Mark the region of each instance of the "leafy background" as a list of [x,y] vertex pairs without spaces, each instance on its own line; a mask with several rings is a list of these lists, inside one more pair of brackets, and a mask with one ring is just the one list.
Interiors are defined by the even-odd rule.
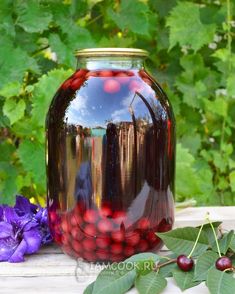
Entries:
[[63,0],[0,0],[0,7],[0,181],[0,202],[13,203],[15,193],[21,193],[41,203],[45,200],[46,190],[46,183],[44,159],[44,123],[47,110],[54,93],[61,82],[72,73],[76,66],[74,51],[79,48],[112,46],[145,48],[151,53],[147,64],[148,68],[162,85],[172,102],[177,122],[177,160],[176,193],[177,202],[195,198],[197,205],[231,205],[235,203],[235,56],[234,50],[235,4],[233,0],[198,0],[194,1],[158,0]]

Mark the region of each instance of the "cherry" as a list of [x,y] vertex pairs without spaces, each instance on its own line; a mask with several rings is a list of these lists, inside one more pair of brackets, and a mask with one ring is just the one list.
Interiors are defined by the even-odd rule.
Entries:
[[100,213],[101,217],[108,217],[112,216],[112,210],[107,206],[105,206],[101,208]]
[[61,223],[61,227],[63,231],[64,232],[68,232],[69,230],[69,226],[66,218],[64,218]]
[[97,237],[96,239],[96,243],[97,247],[104,249],[108,247],[110,243],[110,238],[106,236],[104,237]]
[[140,252],[143,252],[147,250],[149,246],[147,242],[148,241],[143,240],[140,240],[139,244],[138,242],[138,248]]
[[112,77],[113,76],[113,72],[109,70],[102,70],[101,72],[100,70],[99,76],[102,77]]
[[126,255],[127,257],[133,255],[135,253],[135,249],[134,248],[130,246],[126,246],[124,250],[125,257]]
[[218,258],[215,264],[216,268],[221,271],[224,271],[225,270],[233,267],[231,259],[226,256],[221,256],[223,257]]
[[140,240],[140,234],[137,232],[130,232],[132,233],[127,233],[126,236],[126,243],[131,246],[134,246],[138,244]]
[[76,90],[83,84],[84,80],[80,78],[77,78],[75,79],[71,82],[70,87],[73,88],[71,89],[75,91]]
[[115,76],[120,83],[123,84],[127,84],[129,81],[129,76],[128,74],[124,72],[119,72],[121,73],[116,74],[116,76]]
[[120,84],[117,80],[113,79],[109,79],[105,81],[104,84],[103,88],[106,93],[117,93],[120,89]]
[[71,225],[76,227],[80,222],[81,224],[81,219],[78,215],[74,214],[70,217],[70,221]]
[[105,250],[97,250],[96,254],[99,260],[108,260],[109,259],[109,255],[107,251]]
[[88,71],[84,69],[79,69],[81,70],[76,71],[73,76],[75,78],[80,78],[84,76],[85,76],[85,75]]
[[82,251],[82,247],[81,243],[75,240],[72,242],[72,245],[73,249],[77,252],[81,252]]
[[138,225],[137,225],[139,229],[145,230],[149,228],[150,227],[150,223],[148,219],[147,218],[143,218],[138,221]]
[[80,241],[82,240],[84,236],[83,232],[79,229],[77,228],[72,228],[71,233],[72,237],[77,240]]
[[134,91],[139,91],[143,88],[142,87],[141,83],[136,80],[132,80],[129,85],[129,88],[130,90],[136,92]]
[[65,90],[69,88],[72,81],[72,79],[69,79],[65,81],[61,86],[62,89]]
[[115,231],[111,233],[111,235],[112,239],[116,242],[122,242],[124,240],[125,236],[123,231]]
[[86,237],[82,242],[83,248],[88,251],[92,251],[96,249],[95,239],[94,238]]
[[123,248],[121,243],[115,243],[111,245],[110,250],[112,254],[120,254],[122,252]]
[[95,236],[96,234],[96,227],[92,224],[87,224],[84,228],[84,234],[88,235],[89,236]]
[[85,77],[87,78],[92,77],[96,77],[100,74],[99,73],[94,71],[91,71],[87,73]]
[[187,256],[183,255],[179,255],[177,258],[177,264],[178,266],[181,270],[186,272],[191,270],[193,268],[194,264],[194,262],[192,258],[190,257],[189,259]]
[[100,220],[98,224],[98,228],[101,233],[106,233],[111,231],[112,229],[112,225],[110,221],[105,219],[101,220]]
[[95,210],[89,209],[84,213],[84,217],[83,218],[85,222],[90,223],[95,223],[98,219],[98,214]]

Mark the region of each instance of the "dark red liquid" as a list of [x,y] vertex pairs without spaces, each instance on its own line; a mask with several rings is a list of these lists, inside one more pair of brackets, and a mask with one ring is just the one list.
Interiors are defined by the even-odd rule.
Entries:
[[89,261],[120,261],[135,253],[156,249],[162,245],[160,239],[156,237],[155,232],[162,232],[170,230],[174,221],[173,205],[175,154],[175,125],[172,110],[166,97],[157,83],[143,70],[130,70],[126,71],[110,70],[90,71],[80,68],[60,88],[54,98],[48,113],[47,123],[48,155],[47,169],[48,177],[48,206],[50,218],[50,225],[55,241],[60,244],[65,252],[75,257],[82,257]]

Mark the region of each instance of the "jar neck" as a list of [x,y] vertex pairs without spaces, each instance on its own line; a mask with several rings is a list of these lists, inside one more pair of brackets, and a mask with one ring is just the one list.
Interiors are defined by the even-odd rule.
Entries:
[[122,70],[130,70],[130,69],[134,70],[138,70],[143,68],[144,66],[144,57],[140,57],[120,56],[99,56],[97,57],[78,57],[77,60],[77,68],[85,68],[89,70],[109,69],[111,70],[115,69]]

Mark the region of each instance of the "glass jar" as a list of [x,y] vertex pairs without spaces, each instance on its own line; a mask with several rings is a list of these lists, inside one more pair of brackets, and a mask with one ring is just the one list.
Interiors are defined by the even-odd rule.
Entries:
[[63,251],[74,257],[81,257],[88,261],[97,262],[120,261],[136,253],[159,249],[162,245],[161,241],[154,233],[171,230],[174,219],[174,204],[175,140],[175,120],[168,98],[156,81],[144,68],[144,60],[148,54],[145,50],[126,48],[97,48],[77,51],[78,69],[60,87],[52,100],[47,117],[47,165],[48,187],[48,203],[50,226],[55,241],[62,246]]

